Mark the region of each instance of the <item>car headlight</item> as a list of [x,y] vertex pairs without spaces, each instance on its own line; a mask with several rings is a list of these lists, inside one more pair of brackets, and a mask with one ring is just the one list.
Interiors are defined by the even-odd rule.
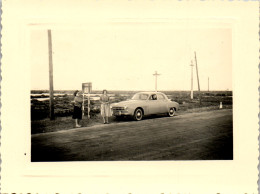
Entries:
[[124,110],[127,110],[129,108],[126,106],[124,106]]

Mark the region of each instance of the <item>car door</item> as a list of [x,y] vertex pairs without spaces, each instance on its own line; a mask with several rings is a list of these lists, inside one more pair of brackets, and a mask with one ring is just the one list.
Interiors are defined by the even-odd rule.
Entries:
[[151,94],[148,100],[148,104],[149,114],[156,114],[160,113],[161,109],[160,111],[160,105],[158,104],[157,95],[155,94]]
[[166,98],[165,98],[163,94],[157,94],[157,100],[159,108],[160,113],[164,113],[168,112],[168,108],[167,103],[168,102]]

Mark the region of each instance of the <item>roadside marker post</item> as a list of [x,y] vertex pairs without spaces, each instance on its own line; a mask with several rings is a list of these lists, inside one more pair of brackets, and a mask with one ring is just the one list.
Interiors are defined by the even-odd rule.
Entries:
[[220,107],[218,108],[222,109],[223,108],[222,103],[221,101],[220,103]]

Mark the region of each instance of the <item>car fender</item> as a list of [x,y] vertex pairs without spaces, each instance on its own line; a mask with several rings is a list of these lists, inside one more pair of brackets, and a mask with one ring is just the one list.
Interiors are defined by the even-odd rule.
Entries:
[[176,110],[176,112],[179,108],[179,104],[176,102],[171,102],[169,103],[168,104],[168,110],[169,112],[170,108],[174,107]]
[[144,116],[145,115],[149,114],[149,110],[147,109],[149,109],[147,105],[146,106],[142,106],[143,112]]
[[141,108],[143,111],[143,115],[147,115],[148,111],[148,107],[146,106],[136,106],[133,110],[132,108],[132,112],[131,112],[133,116],[135,112],[135,111],[137,108]]

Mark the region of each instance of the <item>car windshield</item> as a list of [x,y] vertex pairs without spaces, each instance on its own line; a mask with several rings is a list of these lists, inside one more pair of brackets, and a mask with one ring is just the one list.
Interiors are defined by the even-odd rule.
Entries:
[[149,95],[147,94],[141,93],[137,93],[139,94],[135,94],[132,98],[132,100],[147,100],[147,99]]

